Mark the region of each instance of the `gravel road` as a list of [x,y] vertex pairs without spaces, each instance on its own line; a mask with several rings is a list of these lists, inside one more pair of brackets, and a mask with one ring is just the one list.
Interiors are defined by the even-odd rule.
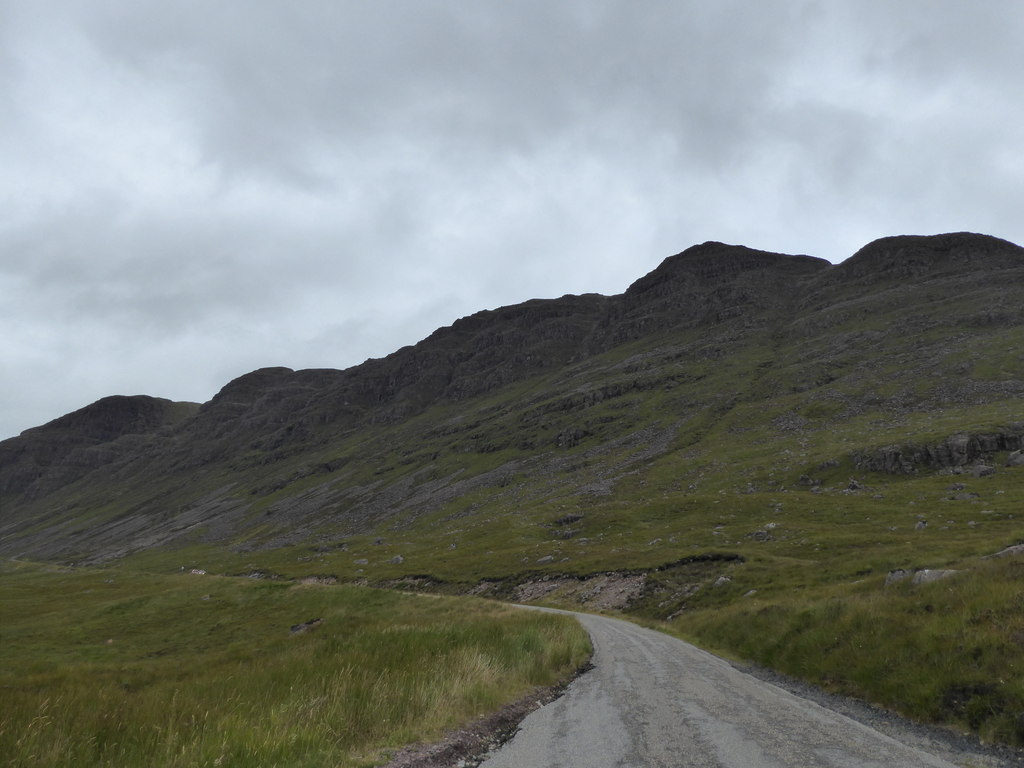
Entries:
[[660,767],[797,768],[823,766],[842,768],[943,768],[1008,764],[978,755],[964,756],[939,743],[929,744],[918,738],[913,745],[735,669],[729,663],[672,637],[613,618],[576,614],[594,641],[594,669],[576,680],[561,698],[527,716],[516,736],[480,764],[489,768],[551,768]]

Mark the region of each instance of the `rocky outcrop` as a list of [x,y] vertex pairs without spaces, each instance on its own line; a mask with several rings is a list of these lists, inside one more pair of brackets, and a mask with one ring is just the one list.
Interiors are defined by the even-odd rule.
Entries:
[[983,277],[995,271],[1013,270],[1018,271],[1024,268],[1024,249],[1008,241],[982,234],[960,232],[929,236],[896,236],[880,238],[866,245],[849,258],[820,275],[803,306],[833,303],[841,296],[854,297],[866,288],[877,290],[898,286],[903,287],[922,282],[954,278],[962,284],[972,282],[973,277]]
[[1016,544],[1007,547],[995,553],[983,557],[982,559],[1000,558],[1014,556],[1020,556],[1024,555],[1024,544]]
[[290,626],[290,633],[293,635],[309,632],[319,627],[323,623],[323,619],[319,617],[294,625]]
[[785,315],[804,290],[807,279],[829,269],[828,261],[808,256],[789,256],[715,242],[707,242],[688,249],[667,259],[655,270],[632,284],[617,302],[603,323],[607,338],[616,343],[671,329],[704,328],[735,332],[747,328],[761,328]]
[[855,453],[852,458],[858,470],[882,472],[892,474],[910,474],[926,469],[930,470],[961,468],[983,462],[990,462],[995,453],[1007,451],[1018,451],[1024,443],[1024,424],[1014,424],[999,432],[979,434],[959,433],[951,436],[944,441],[929,445],[890,445],[868,451]]
[[28,490],[35,497],[77,480],[97,468],[136,456],[156,439],[167,434],[177,424],[193,415],[200,407],[193,403],[177,403],[164,399],[140,395],[136,396],[111,396],[38,427],[24,431],[19,437],[0,442],[0,493],[9,499]]

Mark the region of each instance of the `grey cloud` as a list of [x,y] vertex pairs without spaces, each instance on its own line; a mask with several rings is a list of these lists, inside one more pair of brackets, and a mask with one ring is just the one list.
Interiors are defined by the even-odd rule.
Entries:
[[677,5],[643,14],[624,4],[508,4],[483,8],[462,4],[332,4],[326,15],[278,5],[218,4],[203,14],[204,29],[200,33],[175,4],[126,14],[124,8],[92,23],[95,40],[103,53],[175,88],[200,127],[207,159],[234,167],[270,164],[296,172],[311,163],[310,146],[326,151],[347,143],[383,145],[412,138],[427,145],[454,145],[471,152],[534,151],[566,132],[584,136],[607,121],[634,128],[636,140],[654,130],[679,141],[695,163],[711,163],[728,153],[731,144],[753,128],[745,116],[755,111],[776,70],[762,64],[782,56],[798,42],[783,10],[729,2]]
[[0,224],[0,320],[17,331],[6,339],[0,437],[126,387],[170,397],[206,398],[229,378],[261,365],[344,367],[413,342],[472,311],[567,292],[617,292],[672,253],[708,238],[840,260],[875,236],[972,228],[1019,241],[1024,135],[1018,44],[1024,33],[1024,6],[1005,0],[970,7],[913,0],[633,3],[616,0],[499,3],[321,0],[288,5],[266,1],[90,2],[0,3],[0,155],[5,218]]

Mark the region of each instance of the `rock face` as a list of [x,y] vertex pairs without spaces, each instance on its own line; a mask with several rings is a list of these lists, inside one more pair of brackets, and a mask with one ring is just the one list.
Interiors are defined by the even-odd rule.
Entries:
[[173,427],[196,413],[199,405],[191,403],[175,403],[168,400],[141,395],[137,396],[110,396],[41,426],[26,430],[19,437],[0,442],[0,494],[9,499],[30,490],[33,496],[41,495],[75,481],[96,469],[139,454],[144,451],[155,441],[168,436]]
[[995,269],[1020,269],[1020,256],[1013,244],[1001,239],[969,233],[960,232],[930,236],[917,236],[905,235],[880,238],[863,247],[831,272],[828,281],[831,285],[870,284],[913,281],[924,276],[934,277],[951,276],[961,278]]
[[[201,527],[208,541],[232,539],[257,507],[283,542],[309,537],[320,519],[329,519],[332,529],[353,532],[442,509],[473,493],[499,499],[521,477],[564,474],[575,455],[618,456],[588,479],[587,493],[610,494],[615,479],[679,445],[678,433],[690,424],[712,424],[742,402],[771,406],[775,398],[789,398],[795,410],[772,419],[773,428],[790,433],[872,412],[891,414],[912,397],[919,411],[1024,397],[1024,376],[976,376],[965,362],[978,341],[1024,323],[1024,248],[981,234],[886,238],[864,247],[842,265],[708,241],[670,257],[619,296],[571,295],[479,312],[436,331],[419,343],[345,370],[265,368],[238,377],[202,406],[141,396],[107,398],[0,444],[0,552],[73,553],[157,545]],[[1024,426],[1011,424],[997,433],[954,435],[937,444],[888,446],[855,457],[863,471],[908,472],[922,468],[965,467],[1023,446]],[[66,521],[99,507],[106,516],[74,534]],[[892,366],[886,390],[910,394],[882,395],[875,389],[882,361]],[[686,439],[697,446],[706,427],[696,426]],[[461,455],[489,457],[475,463],[456,460]],[[668,406],[642,407],[659,396]]]
[[[1018,454],[1024,442],[1024,423],[1008,425],[1004,432],[979,434],[959,433],[940,443],[929,445],[890,445],[870,452],[854,454],[854,462],[858,469],[896,474],[911,474],[921,469],[962,468],[991,458],[994,453],[1005,451],[1013,451]],[[1014,466],[1012,453],[1008,463]]]
[[777,313],[790,310],[801,294],[804,281],[828,270],[830,265],[827,261],[807,256],[786,256],[708,241],[667,259],[656,269],[630,286],[604,322],[613,340],[619,341],[671,328],[716,326],[724,323],[737,324],[743,327],[761,326]]

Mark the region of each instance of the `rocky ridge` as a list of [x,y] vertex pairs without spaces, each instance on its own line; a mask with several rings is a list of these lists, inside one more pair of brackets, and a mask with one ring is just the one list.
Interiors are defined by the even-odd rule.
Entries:
[[[235,538],[255,509],[266,507],[283,532],[277,544],[311,537],[326,515],[335,529],[353,531],[438,510],[484,488],[523,494],[513,479],[528,474],[538,478],[528,493],[539,499],[573,460],[606,467],[591,473],[586,486],[599,493],[671,446],[702,439],[698,423],[714,423],[746,403],[791,400],[800,406],[774,419],[778,429],[801,430],[878,412],[897,419],[910,412],[1003,400],[1024,394],[1018,360],[1007,359],[995,374],[986,348],[1023,323],[1024,249],[995,237],[960,233],[927,237],[891,237],[871,243],[842,264],[709,242],[676,254],[618,296],[565,296],[476,313],[438,330],[419,343],[347,370],[263,368],[233,380],[205,405],[183,404],[144,396],[110,397],[0,443],[1,551],[55,555],[61,551],[131,549],[171,540],[203,525],[210,540]],[[998,434],[954,437],[941,446],[865,447],[853,458],[866,471],[907,472],[916,467],[961,466],[983,455],[1020,447],[1021,431],[1012,425]],[[66,521],[112,497],[122,500],[101,525],[69,535]],[[516,453],[498,466],[478,471],[456,460],[459,455],[494,455]],[[672,409],[651,417],[638,415],[642,404],[671,391]],[[407,449],[405,459],[393,457],[398,434]]]

